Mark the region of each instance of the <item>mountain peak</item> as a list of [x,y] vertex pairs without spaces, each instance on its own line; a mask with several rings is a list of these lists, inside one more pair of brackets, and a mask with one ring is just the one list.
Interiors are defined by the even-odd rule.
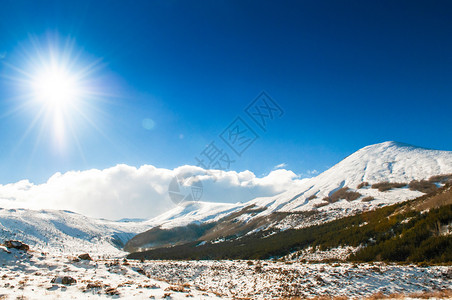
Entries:
[[390,148],[415,149],[419,149],[432,150],[430,149],[421,147],[413,145],[406,143],[395,141],[385,141],[385,142],[369,145],[364,147],[357,151],[363,150],[368,151],[370,150],[375,151],[383,151]]
[[[386,142],[370,145],[360,149],[347,157],[326,171],[313,178],[305,181],[295,188],[277,196],[264,199],[253,201],[257,206],[268,206],[272,208],[264,213],[272,211],[293,211],[313,209],[317,205],[321,205],[323,199],[327,199],[336,191],[343,188],[354,190],[364,197],[371,197],[377,199],[376,203],[382,204],[397,201],[412,199],[421,193],[405,188],[397,192],[397,197],[390,198],[387,193],[381,193],[374,189],[366,189],[362,190],[357,187],[364,183],[371,184],[386,182],[407,184],[414,180],[426,180],[433,176],[452,173],[452,151],[442,151],[423,148],[404,143],[393,141]],[[358,205],[357,203],[340,204],[351,209],[368,205],[362,202]]]
[[364,181],[374,183],[386,181],[395,182],[408,182],[415,180],[427,179],[434,175],[452,173],[452,152],[435,150],[419,147],[404,143],[391,141],[390,141],[367,146],[357,151],[340,162],[319,176],[320,177],[324,174],[330,174],[340,178],[344,181],[352,186]]

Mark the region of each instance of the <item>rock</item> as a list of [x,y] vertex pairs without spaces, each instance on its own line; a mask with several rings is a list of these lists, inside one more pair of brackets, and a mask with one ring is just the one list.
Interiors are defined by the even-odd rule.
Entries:
[[133,270],[134,270],[138,273],[144,275],[146,275],[146,273],[144,269],[140,268],[133,268]]
[[120,294],[118,290],[117,292],[117,289],[110,287],[111,288],[107,288],[105,291],[106,294],[111,296],[118,295]]
[[7,240],[6,239],[5,244],[6,247],[11,249],[11,248],[20,250],[25,251],[25,252],[29,250],[29,246],[26,244],[19,241],[11,240]]
[[447,278],[448,279],[452,279],[452,268],[448,268],[447,271],[446,271],[442,273],[443,277]]
[[51,281],[51,283],[58,283],[66,285],[70,285],[76,283],[76,281],[73,277],[67,276],[60,276],[53,278]]
[[62,278],[62,282],[61,283],[66,285],[70,285],[77,282],[76,281],[74,278],[73,278],[69,276],[65,276]]
[[82,254],[77,257],[82,260],[87,260],[92,261],[92,259],[88,253],[84,253],[86,254]]
[[325,282],[321,276],[319,275],[317,275],[314,277],[318,284],[324,284]]
[[94,289],[103,288],[103,284],[98,281],[94,282],[91,282],[87,284],[86,289]]
[[52,286],[47,288],[47,290],[52,291],[58,290],[59,286],[54,284]]

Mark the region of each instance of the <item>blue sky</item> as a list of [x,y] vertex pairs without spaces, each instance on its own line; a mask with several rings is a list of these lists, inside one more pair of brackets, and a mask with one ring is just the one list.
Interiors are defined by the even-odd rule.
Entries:
[[[0,15],[0,185],[27,178],[36,183],[44,183],[53,173],[95,168],[102,169],[121,163],[133,166],[147,164],[170,169],[186,164],[196,165],[195,159],[212,140],[235,160],[230,169],[239,171],[252,170],[256,175],[267,174],[278,164],[285,163],[287,168],[306,177],[313,170],[323,171],[363,146],[388,140],[394,140],[436,149],[452,150],[451,128],[452,92],[452,4],[447,1],[134,1],[130,3],[113,1],[2,1]],[[96,61],[96,68],[85,78],[96,91],[96,96],[89,95],[81,108],[86,118],[71,112],[72,134],[65,137],[64,148],[55,147],[51,121],[41,117],[35,125],[29,126],[39,110],[37,103],[24,106],[29,100],[18,70],[28,73],[40,55],[45,58],[49,48],[63,53],[68,39],[73,42],[73,57],[67,57],[81,67]],[[260,136],[239,158],[230,151],[219,136],[238,115]],[[262,91],[266,91],[283,110],[283,115],[269,122],[265,132],[249,119],[244,110]],[[151,119],[154,126],[143,126],[143,119]]]

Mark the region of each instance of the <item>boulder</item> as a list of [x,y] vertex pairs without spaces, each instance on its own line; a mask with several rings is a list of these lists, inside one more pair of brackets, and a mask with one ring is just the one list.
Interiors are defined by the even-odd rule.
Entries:
[[54,277],[51,281],[51,283],[57,283],[66,285],[70,285],[76,283],[76,279],[72,278],[74,277],[66,276],[57,276],[59,277]]
[[105,292],[106,294],[111,296],[120,295],[119,291],[116,288],[110,287],[106,289]]
[[92,259],[88,253],[84,253],[86,254],[81,254],[77,257],[82,260],[87,260],[92,261]]
[[29,250],[29,246],[26,244],[19,241],[11,240],[7,240],[4,242],[6,247],[9,248],[21,250],[26,252],[27,251]]

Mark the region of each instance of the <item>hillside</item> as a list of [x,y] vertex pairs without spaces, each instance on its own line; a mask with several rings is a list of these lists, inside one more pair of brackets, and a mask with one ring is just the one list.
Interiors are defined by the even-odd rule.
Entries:
[[[324,250],[341,248],[351,246],[358,250],[348,258],[355,261],[369,261],[382,260],[387,261],[448,263],[452,261],[452,182],[442,188],[428,195],[409,201],[388,206],[371,211],[363,212],[356,215],[300,229],[291,229],[283,231],[267,230],[247,235],[240,238],[221,242],[205,243],[193,242],[173,247],[159,248],[142,252],[132,253],[128,257],[134,259],[264,259],[286,257],[296,259],[305,249]],[[423,210],[418,209],[422,206]]]
[[[229,205],[223,208],[218,203],[207,219],[196,216],[204,216],[205,204],[200,204],[200,213],[192,209],[197,204],[187,203],[149,222],[153,224],[163,224],[130,240],[126,247],[129,252],[188,242],[217,241],[235,238],[258,231],[273,229],[278,230],[297,229],[319,224],[385,206],[416,198],[432,191],[443,185],[448,178],[446,174],[452,173],[452,152],[432,150],[395,142],[385,142],[362,148],[323,173],[313,178],[306,180],[297,188],[272,197],[257,198],[246,203]],[[190,223],[202,224],[200,228],[192,226],[184,229]],[[187,206],[190,214],[178,213],[185,211]]]
[[0,241],[12,239],[20,240],[28,244],[34,248],[44,251],[77,253],[78,252],[94,251],[100,254],[115,254],[122,253],[122,248],[127,241],[135,235],[152,227],[144,222],[117,222],[99,219],[90,218],[79,214],[67,211],[49,210],[5,209],[0,208]]

